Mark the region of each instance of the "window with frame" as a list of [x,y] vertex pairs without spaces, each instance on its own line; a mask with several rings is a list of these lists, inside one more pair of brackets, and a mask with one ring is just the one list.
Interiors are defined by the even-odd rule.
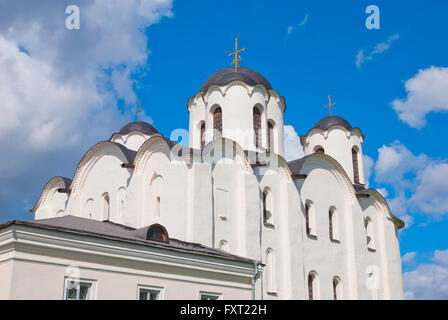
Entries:
[[310,300],[314,300],[318,299],[318,289],[317,287],[318,283],[317,274],[313,271],[308,274],[308,299]]
[[342,298],[342,291],[341,282],[339,278],[338,277],[334,277],[333,280],[333,299],[336,300],[341,300]]
[[156,289],[140,288],[139,289],[139,300],[161,300],[161,290]]
[[222,111],[221,107],[218,107],[214,110],[213,115],[213,119],[214,135],[214,139],[218,138],[222,136]]
[[200,144],[202,150],[205,146],[205,122],[202,122],[200,128]]
[[268,148],[272,153],[274,150],[274,126],[272,122],[270,120],[268,123]]
[[352,149],[352,155],[353,169],[354,179],[354,183],[358,184],[360,183],[359,174],[358,157],[358,152],[355,146]]
[[92,282],[84,281],[80,281],[68,279],[66,279],[65,286],[65,300],[91,300],[92,298],[92,290],[93,284]]
[[105,221],[109,221],[110,217],[110,200],[108,192],[103,195],[103,220]]
[[215,293],[211,293],[201,292],[200,295],[200,300],[220,300],[221,298],[221,294]]
[[370,250],[375,250],[375,240],[373,227],[373,223],[370,217],[367,217],[365,220],[366,236],[367,248]]
[[264,224],[269,225],[273,225],[274,223],[273,210],[273,201],[271,192],[269,188],[266,188],[263,193],[263,220]]
[[256,147],[262,146],[261,145],[261,114],[260,110],[256,107],[254,107],[253,110],[253,118],[254,138],[254,142]]

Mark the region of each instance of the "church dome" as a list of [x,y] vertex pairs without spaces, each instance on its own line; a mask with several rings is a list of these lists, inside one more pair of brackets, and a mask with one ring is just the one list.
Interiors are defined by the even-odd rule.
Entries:
[[242,67],[238,67],[236,72],[234,67],[229,67],[218,71],[211,76],[202,86],[200,91],[206,92],[210,86],[215,85],[219,86],[223,86],[233,81],[242,81],[247,84],[253,86],[258,84],[262,84],[267,90],[271,90],[272,88],[269,82],[259,73],[248,68]]
[[349,131],[353,129],[351,125],[350,125],[348,121],[338,116],[334,116],[332,115],[323,118],[317,122],[313,128],[318,128],[325,131],[329,129],[331,127],[337,125],[343,126],[345,128]]
[[128,133],[132,131],[139,131],[145,134],[150,135],[154,134],[159,132],[152,126],[152,125],[146,122],[138,120],[139,121],[130,122],[120,129],[119,134],[123,135]]

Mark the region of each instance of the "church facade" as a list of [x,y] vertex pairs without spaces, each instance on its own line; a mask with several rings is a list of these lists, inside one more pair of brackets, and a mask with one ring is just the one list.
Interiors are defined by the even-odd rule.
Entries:
[[[8,277],[8,286],[1,286],[0,298],[16,298],[185,299],[403,299],[403,290],[398,231],[405,224],[393,215],[384,199],[376,190],[365,188],[362,151],[364,133],[342,118],[331,115],[322,119],[300,138],[305,157],[288,162],[284,159],[283,118],[286,107],[285,100],[262,75],[250,69],[240,67],[222,69],[210,77],[186,105],[189,115],[188,148],[165,138],[151,125],[142,121],[130,122],[107,140],[94,145],[80,161],[73,178],[55,177],[48,182],[32,211],[35,215],[35,221],[13,221],[0,226],[0,238],[3,243],[0,262],[3,278]],[[37,283],[41,286],[39,290],[28,288]]]

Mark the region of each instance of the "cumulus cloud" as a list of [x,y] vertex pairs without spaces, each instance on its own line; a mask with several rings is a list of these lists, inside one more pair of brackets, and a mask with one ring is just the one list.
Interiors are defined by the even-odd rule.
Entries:
[[286,161],[290,161],[298,159],[303,157],[304,155],[303,149],[301,144],[300,142],[300,138],[292,125],[285,125],[284,128],[284,139],[285,153],[285,157]]
[[356,63],[357,68],[359,68],[365,63],[368,61],[373,60],[375,56],[383,54],[383,53],[389,49],[392,43],[400,38],[398,34],[394,34],[388,38],[385,42],[381,42],[375,45],[371,51],[366,53],[364,49],[359,50],[356,56],[355,65]]
[[414,262],[417,254],[416,252],[408,252],[402,256],[402,261],[404,264],[408,264]]
[[425,126],[426,122],[425,118],[428,113],[435,112],[448,112],[448,67],[435,67],[433,66],[427,69],[419,70],[415,76],[405,82],[406,98],[402,99],[395,99],[392,103],[393,108],[397,114],[400,120],[406,123],[413,128],[421,128]]
[[[2,164],[0,171],[0,204],[5,210],[17,196],[16,210],[22,212],[21,204],[25,199],[32,203],[35,199],[26,199],[42,187],[42,170],[37,178],[36,171],[50,167],[65,172],[69,163],[73,165],[71,158],[75,153],[78,162],[87,147],[109,136],[131,118],[118,109],[118,100],[123,101],[125,110],[136,106],[135,85],[136,73],[143,74],[148,64],[148,40],[144,30],[162,18],[172,16],[172,0],[135,0],[129,1],[107,0],[82,0],[75,2],[80,10],[81,26],[80,30],[67,30],[65,26],[66,14],[64,9],[74,1],[58,1],[49,0],[35,1],[6,1],[0,0],[0,113],[4,115],[0,119],[0,160]],[[33,192],[24,189],[33,185]],[[47,181],[51,176],[44,177]],[[73,173],[70,167],[69,175]]]
[[287,36],[291,35],[294,31],[303,26],[307,23],[309,18],[309,14],[306,14],[302,21],[299,24],[295,25],[291,25],[287,27]]
[[403,279],[405,295],[405,299],[448,299],[448,249],[444,250],[436,250],[431,259],[432,263],[421,264],[413,270],[403,273]]
[[374,161],[371,157],[367,155],[363,155],[364,173],[364,175],[366,183],[366,188],[369,188],[369,183],[372,172]]
[[448,214],[448,165],[447,160],[433,159],[424,154],[415,155],[405,146],[398,141],[395,141],[389,145],[384,145],[378,149],[378,159],[375,164],[375,181],[383,188],[386,196],[390,195],[383,186],[387,186],[393,189],[394,195],[392,198],[388,199],[388,203],[393,213],[405,221],[408,227],[413,221],[413,217],[408,213],[417,214],[426,214],[432,217],[445,215]]

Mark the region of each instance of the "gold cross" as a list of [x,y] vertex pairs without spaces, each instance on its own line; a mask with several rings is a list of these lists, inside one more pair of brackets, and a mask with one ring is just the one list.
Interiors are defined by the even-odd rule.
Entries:
[[235,38],[235,51],[231,53],[229,53],[229,56],[233,55],[235,56],[233,61],[232,64],[235,64],[235,71],[237,71],[238,66],[238,62],[241,61],[242,57],[237,54],[240,52],[244,51],[245,49],[246,48],[238,49],[238,38]]
[[138,119],[140,122],[140,113],[145,109],[141,107],[141,101],[139,101],[139,105],[138,109],[136,113],[138,114]]
[[331,107],[337,103],[333,102],[332,104],[331,100],[331,96],[329,94],[328,99],[329,97],[329,103],[330,104],[323,106],[327,108],[328,107],[330,112],[330,116],[331,114],[332,116]]

